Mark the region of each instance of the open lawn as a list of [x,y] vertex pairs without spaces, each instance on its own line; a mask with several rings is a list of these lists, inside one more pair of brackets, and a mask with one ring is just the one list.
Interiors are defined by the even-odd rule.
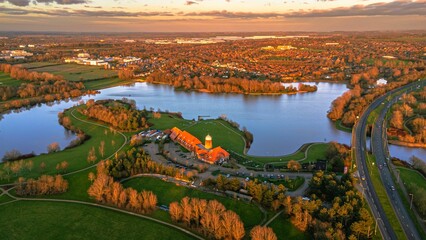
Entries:
[[133,216],[104,209],[71,203],[64,203],[21,201],[10,203],[0,208],[0,239],[89,239],[191,239],[191,237],[181,232],[151,221],[143,219]]
[[[47,154],[43,154],[30,159],[34,162],[34,168],[30,171],[25,171],[18,175],[12,174],[10,181],[0,180],[0,183],[13,182],[21,175],[25,176],[27,178],[35,178],[43,174],[53,175],[57,173],[56,166],[59,163],[66,160],[69,164],[67,172],[75,171],[93,165],[87,162],[88,151],[93,147],[95,148],[98,160],[103,159],[98,150],[101,141],[105,141],[105,150],[104,157],[110,156],[113,153],[123,144],[124,140],[123,136],[113,133],[107,128],[85,123],[70,117],[73,125],[83,130],[87,134],[92,137],[83,144],[83,145],[55,153]],[[86,119],[87,118],[76,111],[74,111],[76,116],[82,119]],[[46,168],[43,170],[39,167],[42,162],[46,163]],[[66,111],[65,115],[70,116],[70,111]],[[0,164],[0,168],[2,168],[4,164]],[[29,161],[29,159],[23,161]]]
[[3,72],[0,72],[0,86],[18,86],[23,82],[20,80],[14,79],[10,77],[10,75]]
[[225,149],[234,151],[238,153],[242,153],[244,149],[244,143],[242,133],[234,128],[228,123],[222,120],[202,120],[204,121],[199,121],[195,124],[189,127],[184,129],[199,139],[203,142],[207,134],[211,135],[213,139],[213,147],[221,146]]
[[157,119],[153,118],[152,114],[149,115],[149,120],[147,121],[151,124],[152,124],[151,128],[161,130],[170,129],[174,127],[177,127],[182,130],[185,129],[195,123],[197,123],[190,120],[182,119],[166,113],[161,113],[161,118],[157,118]]
[[[102,67],[98,66],[90,66],[74,64],[64,64],[54,65],[50,64],[50,65],[46,63],[46,66],[39,67],[30,69],[30,70],[40,72],[48,72],[53,74],[62,75],[66,80],[73,81],[85,81],[99,79],[104,79],[118,76],[117,75],[117,71],[111,70],[106,70]],[[41,62],[36,64],[42,64]]]
[[228,209],[235,211],[240,216],[244,223],[246,228],[250,228],[253,227],[261,222],[263,217],[261,212],[257,206],[233,199],[216,195],[211,193],[208,193],[198,190],[181,186],[177,186],[173,183],[170,183],[157,178],[149,177],[141,177],[139,178],[132,179],[123,183],[127,187],[131,187],[139,191],[143,189],[151,191],[157,195],[158,201],[158,205],[168,205],[172,202],[179,201],[186,196],[191,197],[210,200],[215,199],[219,201]]
[[284,218],[283,214],[279,216],[267,226],[271,227],[279,240],[291,239],[294,240],[304,240],[311,239],[308,235],[296,229],[289,220],[289,219]]
[[60,62],[32,62],[30,63],[24,63],[19,65],[22,65],[24,68],[29,69],[34,69],[44,67],[58,65],[64,64]]
[[417,186],[422,188],[426,190],[426,180],[420,173],[415,170],[407,169],[409,168],[398,167],[398,169],[400,172],[400,177],[404,183],[409,183]]
[[10,197],[4,194],[0,196],[0,204],[12,201],[13,200],[15,200]]

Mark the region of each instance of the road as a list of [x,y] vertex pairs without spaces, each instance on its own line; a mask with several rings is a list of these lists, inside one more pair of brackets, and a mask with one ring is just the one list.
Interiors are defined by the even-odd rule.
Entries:
[[[399,95],[394,97],[390,101],[383,103],[383,107],[378,116],[372,128],[371,143],[372,152],[376,159],[376,166],[373,166],[379,168],[380,177],[392,204],[395,212],[398,217],[401,224],[408,239],[421,239],[415,225],[404,206],[400,196],[396,190],[389,167],[392,167],[388,159],[390,159],[387,142],[386,127],[386,115],[389,108],[397,101],[400,96]],[[408,88],[407,92],[415,90],[416,86]],[[388,167],[385,167],[385,162]]]
[[[375,219],[377,225],[384,239],[397,239],[397,237],[383,209],[373,185],[367,166],[367,157],[366,136],[367,120],[372,111],[381,105],[385,101],[387,97],[396,92],[402,90],[407,90],[419,84],[419,82],[415,82],[391,91],[375,100],[363,113],[355,125],[353,133],[352,144],[355,150],[357,167],[360,175],[365,176],[365,180],[362,180],[362,186],[365,192],[365,196]],[[421,239],[416,235],[412,232],[414,236],[407,235],[407,238],[412,239]],[[376,122],[382,126],[383,122],[376,121]],[[384,186],[388,186],[385,182]]]

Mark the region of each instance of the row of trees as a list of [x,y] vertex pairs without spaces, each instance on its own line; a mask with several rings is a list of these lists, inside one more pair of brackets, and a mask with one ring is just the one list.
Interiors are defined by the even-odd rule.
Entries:
[[42,175],[41,177],[35,180],[30,178],[26,180],[22,177],[18,178],[18,183],[16,187],[16,194],[20,196],[48,195],[63,193],[67,191],[68,187],[68,182],[60,175],[52,176],[46,175]]
[[[379,75],[373,72],[374,73],[353,74],[352,77],[351,84],[353,88],[347,91],[333,101],[327,115],[333,121],[341,120],[342,124],[348,127],[352,127],[364,109],[376,98],[382,95],[386,92],[426,76],[424,70],[418,71],[414,68],[404,71],[404,75],[397,76],[396,79],[383,86],[374,86],[374,79]],[[371,72],[371,69],[366,72]],[[384,74],[381,71],[380,74]]]
[[139,213],[146,214],[152,213],[155,209],[157,204],[157,196],[150,191],[144,191],[138,192],[132,188],[124,188],[119,182],[115,182],[113,178],[107,175],[108,171],[106,170],[106,166],[105,162],[100,162],[97,167],[97,174],[95,178],[93,173],[89,173],[89,180],[93,181],[92,185],[91,185],[87,191],[90,197],[101,203],[110,205],[115,206],[119,208],[126,209],[135,212]]
[[238,240],[243,238],[245,234],[244,225],[239,216],[234,212],[225,208],[221,203],[216,200],[208,200],[185,197],[179,202],[172,202],[169,207],[170,216],[174,222],[179,222],[184,224],[188,227],[195,229],[207,237],[217,239],[233,239]]
[[57,100],[66,99],[72,97],[79,97],[86,93],[84,84],[80,82],[71,82],[66,80],[61,76],[54,75],[50,73],[31,72],[19,65],[0,64],[0,71],[10,74],[11,77],[24,82],[17,86],[0,86],[0,99],[3,101],[10,101],[0,105],[5,110],[14,109],[28,106],[32,106],[40,103],[51,102]]
[[279,82],[272,82],[268,80],[261,81],[257,80],[242,79],[233,77],[229,78],[216,78],[208,76],[196,76],[192,77],[188,75],[182,75],[176,76],[170,73],[166,73],[158,71],[149,75],[146,80],[153,83],[163,83],[174,86],[176,88],[181,88],[187,90],[194,90],[207,91],[213,93],[233,93],[250,94],[254,93],[265,94],[295,93],[299,91],[306,91],[312,92],[317,90],[316,86],[310,86],[303,84],[299,85],[299,90],[297,88],[290,86],[286,87]]
[[[407,94],[403,94],[401,98],[401,103],[394,105],[392,109],[392,114],[390,119],[389,124],[391,128],[388,133],[391,137],[395,136],[399,141],[410,143],[426,143],[426,121],[423,115],[426,113],[426,87],[419,92]],[[405,128],[407,127],[409,131]]]
[[103,100],[95,101],[91,99],[86,104],[87,108],[80,111],[85,115],[91,118],[96,119],[109,124],[114,128],[121,130],[128,131],[134,131],[139,129],[148,127],[147,120],[147,113],[144,111],[139,111],[134,107],[123,101],[117,100]]

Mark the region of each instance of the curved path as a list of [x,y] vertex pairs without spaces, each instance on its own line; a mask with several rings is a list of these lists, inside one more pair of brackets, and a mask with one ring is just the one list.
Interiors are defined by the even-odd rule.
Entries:
[[[369,205],[377,224],[384,239],[398,239],[385,213],[372,183],[372,180],[367,165],[367,153],[366,140],[367,120],[369,115],[386,100],[386,98],[395,93],[402,90],[407,90],[413,86],[418,85],[418,82],[414,82],[407,85],[391,91],[373,101],[363,113],[359,120],[354,127],[352,141],[352,145],[355,150],[357,164],[360,175],[365,176],[365,180],[361,183],[366,192],[365,195],[367,202]],[[409,238],[412,239],[421,239],[419,238]]]
[[170,227],[183,232],[188,235],[197,239],[204,240],[201,236],[197,235],[190,231],[186,229],[170,223],[166,222],[147,216],[124,210],[100,204],[81,201],[74,200],[56,199],[31,198],[25,198],[15,197],[8,192],[12,189],[10,189],[6,191],[2,190],[4,194],[14,199],[14,200],[4,203],[5,204],[6,204],[18,201],[33,201],[56,202],[69,203],[85,205],[100,208],[102,208],[126,214],[131,215],[148,220]]
[[[81,201],[74,200],[56,199],[29,198],[22,198],[16,197],[8,192],[14,188],[7,189],[9,190],[4,190],[0,188],[1,192],[0,196],[6,195],[14,200],[12,200],[1,204],[0,205],[4,205],[18,201],[36,201],[59,202],[81,204],[101,208],[107,209],[127,214],[142,218],[176,229],[185,233],[197,239],[205,239],[200,236],[195,234],[188,230],[184,228],[147,216],[112,207],[99,204]],[[107,126],[82,119],[74,115],[75,110],[74,108],[71,112],[72,117],[79,121],[89,124],[109,129]],[[111,158],[125,146],[129,139],[120,131],[115,131],[123,136],[124,140],[123,144],[113,153],[106,158]],[[65,176],[75,174],[92,168],[98,165],[100,163],[96,163],[96,164],[89,166],[85,168],[64,174],[62,175]],[[11,184],[5,184],[0,186],[12,186],[17,184],[15,183]]]

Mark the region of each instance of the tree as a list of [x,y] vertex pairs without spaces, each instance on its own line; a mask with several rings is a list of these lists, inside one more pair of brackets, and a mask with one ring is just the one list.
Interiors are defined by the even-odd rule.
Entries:
[[299,162],[292,160],[290,160],[287,165],[287,168],[292,171],[299,171],[301,168],[301,164]]
[[88,177],[89,181],[93,183],[93,181],[94,181],[96,177],[94,173],[92,172],[91,171],[88,175]]
[[15,149],[13,149],[11,150],[6,152],[3,157],[2,160],[3,162],[11,160],[15,160],[19,158],[22,155],[21,152]]
[[60,147],[58,142],[54,142],[50,144],[49,144],[47,148],[48,153],[52,153],[60,151]]
[[87,161],[90,163],[94,163],[97,159],[95,151],[95,149],[96,148],[92,147],[88,154]]
[[269,227],[264,226],[260,226],[258,225],[253,228],[250,233],[250,236],[252,240],[277,240],[277,237],[273,231],[273,229]]
[[99,150],[99,154],[103,157],[104,157],[105,151],[105,141],[101,141],[100,143]]
[[45,162],[41,162],[40,166],[40,170],[43,172],[45,170],[46,166]]
[[401,112],[397,110],[392,113],[392,116],[390,120],[390,125],[395,128],[399,129],[403,129],[403,116]]

